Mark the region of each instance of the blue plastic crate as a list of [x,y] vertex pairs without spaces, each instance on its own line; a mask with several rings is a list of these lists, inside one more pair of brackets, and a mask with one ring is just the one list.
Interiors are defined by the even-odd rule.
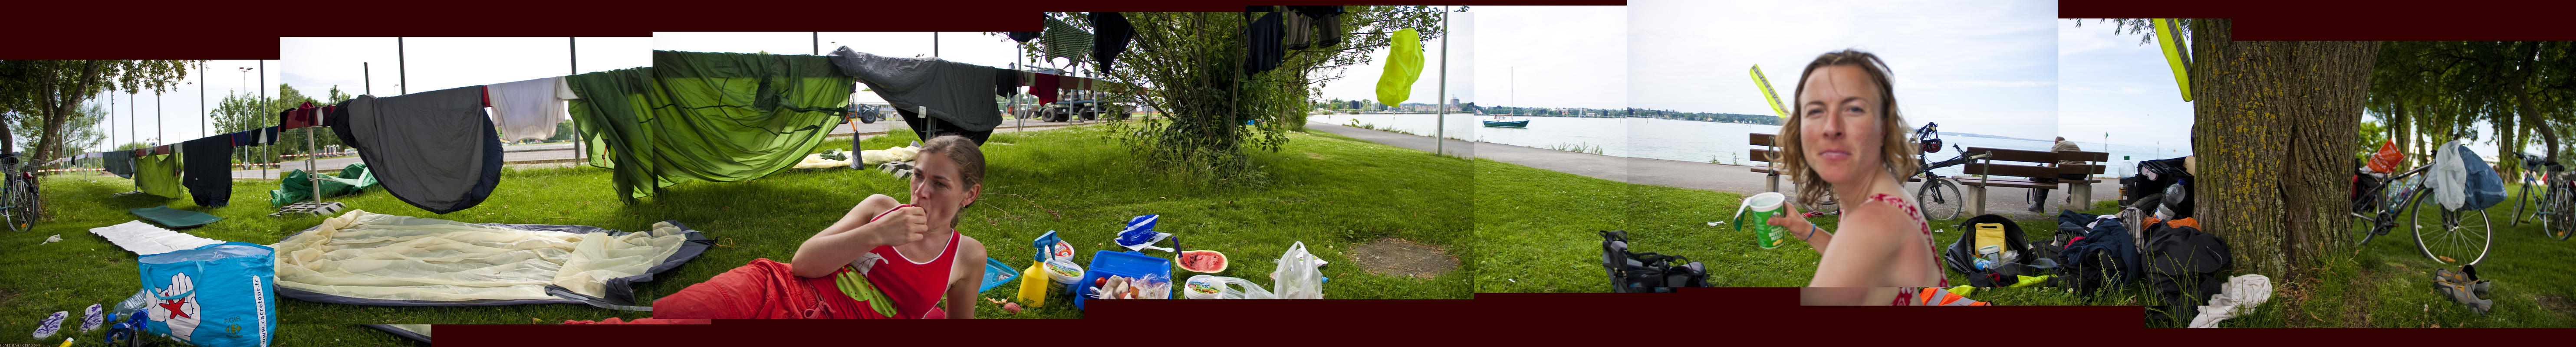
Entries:
[[[1084,308],[1084,302],[1090,299],[1094,287],[1090,284],[1098,279],[1113,276],[1136,278],[1149,274],[1156,274],[1170,279],[1172,263],[1169,259],[1147,256],[1139,252],[1119,252],[1104,250],[1095,253],[1088,266],[1082,279],[1075,284],[1075,303],[1078,309]],[[1173,279],[1175,289],[1166,295],[1176,294],[1178,290],[1179,280]]]

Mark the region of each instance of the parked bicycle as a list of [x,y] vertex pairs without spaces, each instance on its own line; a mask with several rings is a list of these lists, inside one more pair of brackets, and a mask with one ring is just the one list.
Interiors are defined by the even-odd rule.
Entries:
[[34,173],[23,169],[20,158],[15,154],[0,154],[0,175],[5,175],[5,182],[0,182],[0,223],[5,223],[10,231],[24,231],[30,228],[34,218],[31,207],[37,194]]
[[[1929,220],[1945,220],[1958,218],[1967,202],[1956,181],[1933,172],[1934,169],[1964,164],[1992,156],[1987,153],[1971,154],[1953,143],[1950,147],[1961,154],[1951,159],[1938,162],[1924,163],[1924,156],[1918,156],[1919,169],[1912,175],[1921,181],[1916,187],[1915,203],[1921,205],[1925,218]],[[1916,130],[1917,140],[1925,154],[1939,153],[1943,145],[1937,130],[1937,123],[1927,123],[1927,125]]]
[[[2352,216],[2355,220],[2355,229],[2364,236],[2359,243],[2366,245],[2377,236],[2385,235],[2402,225],[2410,229],[2422,253],[2443,266],[2473,265],[2484,259],[2492,245],[2492,230],[2489,218],[2483,210],[2456,211],[2445,208],[2431,196],[2434,189],[2426,174],[2433,168],[2433,164],[2428,164],[2381,178],[2378,172],[2357,173],[2356,181],[2369,180],[2373,183],[2386,182],[2355,198]],[[2441,151],[2455,151],[2459,146],[2455,142],[2441,146]],[[2447,182],[2442,184],[2466,184],[2459,182]]]
[[2566,172],[2565,167],[2553,159],[2521,153],[2511,153],[2514,157],[2520,160],[2523,173],[2520,188],[2516,195],[2516,205],[2512,225],[2518,226],[2525,218],[2535,219],[2546,236],[2564,241],[2572,234],[2571,229],[2576,229],[2576,214],[2566,211],[2572,207],[2576,207],[2576,185],[2576,177],[2562,174]]

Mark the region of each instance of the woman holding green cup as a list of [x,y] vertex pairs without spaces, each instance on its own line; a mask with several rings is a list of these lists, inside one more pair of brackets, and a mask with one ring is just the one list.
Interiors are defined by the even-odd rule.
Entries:
[[[1928,224],[1902,189],[1902,177],[1916,169],[1916,151],[1892,92],[1890,72],[1877,56],[1851,49],[1823,54],[1806,67],[1794,92],[1794,110],[1779,131],[1782,157],[1775,160],[1784,171],[1791,173],[1797,189],[1795,204],[1782,204],[1767,222],[1823,254],[1816,273],[1801,297],[1805,305],[1908,305],[1914,292],[1900,287],[1947,287]],[[1795,206],[1810,205],[1828,194],[1845,204],[1840,216],[1840,232],[1825,231],[1805,219]]]

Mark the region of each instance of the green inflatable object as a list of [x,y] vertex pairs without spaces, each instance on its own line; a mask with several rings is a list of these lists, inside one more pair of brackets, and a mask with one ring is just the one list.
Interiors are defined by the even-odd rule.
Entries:
[[1415,29],[1407,28],[1393,33],[1392,41],[1384,72],[1378,82],[1377,93],[1382,103],[1386,105],[1399,105],[1410,97],[1410,88],[1420,77],[1424,63],[1424,54],[1419,34]]
[[302,170],[290,171],[280,183],[280,189],[271,191],[271,202],[273,207],[279,207],[294,203],[312,200],[313,188],[307,182],[319,181],[322,194],[326,197],[334,197],[362,192],[377,185],[378,181],[369,171],[365,163],[352,163],[335,175],[324,175],[314,178],[312,173]]

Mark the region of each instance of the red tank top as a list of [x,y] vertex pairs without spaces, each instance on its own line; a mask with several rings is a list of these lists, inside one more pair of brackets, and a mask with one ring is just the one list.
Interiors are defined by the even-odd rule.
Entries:
[[948,287],[956,250],[962,234],[953,232],[947,244],[940,253],[930,259],[909,259],[890,246],[881,246],[872,250],[869,255],[850,265],[861,270],[863,275],[887,298],[891,300],[902,318],[925,318],[928,312],[935,308]]

